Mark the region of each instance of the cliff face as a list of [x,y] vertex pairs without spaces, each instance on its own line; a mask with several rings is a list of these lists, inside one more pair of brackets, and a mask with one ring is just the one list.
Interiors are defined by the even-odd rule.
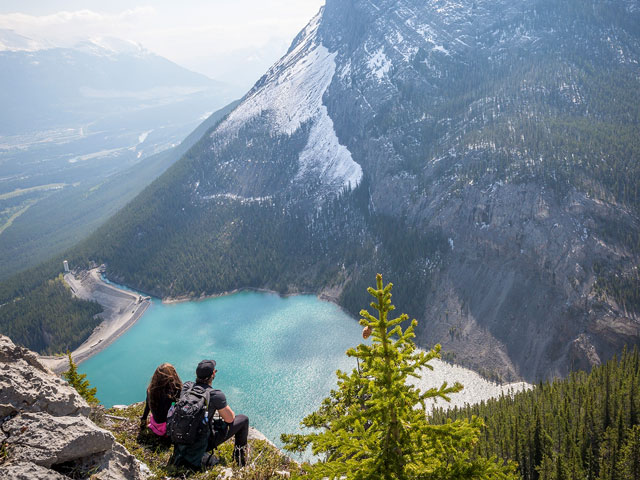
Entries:
[[124,479],[144,480],[143,466],[116,441],[111,433],[95,425],[88,417],[91,409],[77,392],[40,363],[34,353],[14,345],[8,337],[0,335],[0,477],[11,479],[41,479],[60,480],[69,478]]
[[[637,2],[607,2],[586,13],[578,2],[473,1],[328,1],[318,33],[324,45],[335,54],[336,72],[324,98],[338,136],[370,179],[369,210],[405,219],[404,224],[424,233],[440,232],[449,242],[437,269],[432,269],[421,293],[425,299],[417,341],[427,345],[439,342],[465,364],[508,376],[515,373],[533,379],[567,373],[571,369],[587,369],[638,340],[638,311],[598,287],[614,278],[637,278],[638,249],[635,239],[640,228],[636,200],[611,185],[639,179],[623,163],[638,161],[637,151],[615,152],[614,142],[624,142],[618,133],[610,137],[608,146],[597,140],[611,125],[639,134],[638,117],[617,91],[613,77],[632,78],[634,92],[639,92],[640,36],[629,18],[638,18]],[[419,280],[419,267],[410,265]]]
[[325,7],[297,37],[288,53],[253,87],[237,108],[162,178],[95,235],[87,257],[106,262],[114,278],[160,296],[198,295],[246,287],[265,287],[284,292],[330,292],[354,315],[369,302],[365,291],[378,271],[397,285],[394,304],[421,321],[416,342],[425,347],[439,341],[462,364],[510,378],[517,375],[533,381],[598,364],[628,344],[639,343],[640,279],[637,273],[640,239],[640,116],[640,9],[635,1],[579,1],[327,0]]

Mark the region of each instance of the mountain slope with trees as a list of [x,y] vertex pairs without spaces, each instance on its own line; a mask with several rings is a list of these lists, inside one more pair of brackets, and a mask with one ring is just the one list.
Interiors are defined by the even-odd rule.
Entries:
[[[108,217],[124,205],[155,178],[177,161],[208,131],[215,127],[238,103],[234,102],[212,114],[179,145],[151,157],[147,161],[144,169],[134,168],[112,177],[93,188],[79,188],[71,192],[64,192],[48,199],[45,205],[37,205],[26,219],[16,226],[17,232],[5,232],[0,239],[0,261],[4,267],[0,277],[7,277],[0,285],[0,331],[10,336],[20,344],[44,354],[59,353],[77,348],[101,321],[94,316],[103,310],[98,304],[74,298],[59,275],[62,270],[63,260],[68,258],[72,261],[75,250],[63,251],[106,221]],[[66,220],[64,230],[51,225],[48,221],[52,211],[57,211],[60,216]],[[10,276],[10,272],[19,267],[32,267]],[[52,257],[38,265],[37,258]]]
[[[104,178],[98,176],[84,183],[79,183],[60,190],[33,194],[36,201],[28,210],[13,222],[11,228],[4,230],[0,236],[0,279],[8,279],[14,273],[31,268],[64,251],[86,237],[136,196],[141,191],[175,162],[211,128],[215,125],[236,106],[238,102],[234,102],[213,113],[179,144],[142,160],[134,166]],[[0,199],[0,210],[12,201]],[[28,196],[22,195],[16,202],[28,201]]]
[[477,451],[483,455],[496,455],[501,458],[517,462],[520,475],[525,480],[598,479],[605,480],[634,480],[640,478],[640,423],[639,419],[640,359],[637,348],[596,368],[589,374],[582,372],[572,373],[567,379],[541,384],[530,390],[460,409],[439,410],[430,418],[436,425],[457,419],[477,417],[484,420],[485,428],[477,446]]

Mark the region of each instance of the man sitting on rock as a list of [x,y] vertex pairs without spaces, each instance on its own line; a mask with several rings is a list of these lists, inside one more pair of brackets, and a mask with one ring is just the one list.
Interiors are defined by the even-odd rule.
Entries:
[[[179,427],[180,422],[176,421],[170,428],[176,430],[178,434],[172,433],[172,439],[175,443],[172,463],[177,466],[184,466],[197,469],[213,466],[218,460],[210,452],[219,445],[233,436],[235,443],[233,455],[234,461],[241,467],[245,465],[249,425],[249,418],[244,415],[236,415],[228,405],[224,393],[211,387],[212,382],[217,372],[215,360],[203,360],[198,365],[196,371],[196,382],[185,382],[174,415],[180,415],[178,411],[181,405],[190,401],[195,404],[192,399],[204,399],[205,408],[204,417],[200,422],[206,424],[207,428],[198,428],[194,438],[186,438],[189,434],[183,434],[188,428]],[[214,421],[216,410],[220,418]]]

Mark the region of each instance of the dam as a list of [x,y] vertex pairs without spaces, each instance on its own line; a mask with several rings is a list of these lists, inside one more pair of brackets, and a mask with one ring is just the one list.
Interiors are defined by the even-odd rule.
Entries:
[[[151,304],[150,298],[131,291],[118,288],[105,282],[102,278],[102,268],[96,268],[86,271],[65,273],[64,279],[74,296],[86,300],[98,302],[104,310],[99,316],[102,321],[94,330],[87,340],[72,352],[72,357],[76,363],[80,363],[108,346],[140,319]],[[40,356],[41,361],[56,373],[60,373],[68,368],[68,360],[66,356]]]

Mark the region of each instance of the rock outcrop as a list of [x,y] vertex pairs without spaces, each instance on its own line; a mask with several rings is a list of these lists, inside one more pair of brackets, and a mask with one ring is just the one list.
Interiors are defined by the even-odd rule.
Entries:
[[0,335],[0,478],[17,479],[57,479],[90,477],[94,479],[142,479],[146,477],[139,462],[118,443],[110,432],[97,426],[88,417],[92,409],[77,392],[40,363],[35,354],[24,348],[15,346],[8,337]]

